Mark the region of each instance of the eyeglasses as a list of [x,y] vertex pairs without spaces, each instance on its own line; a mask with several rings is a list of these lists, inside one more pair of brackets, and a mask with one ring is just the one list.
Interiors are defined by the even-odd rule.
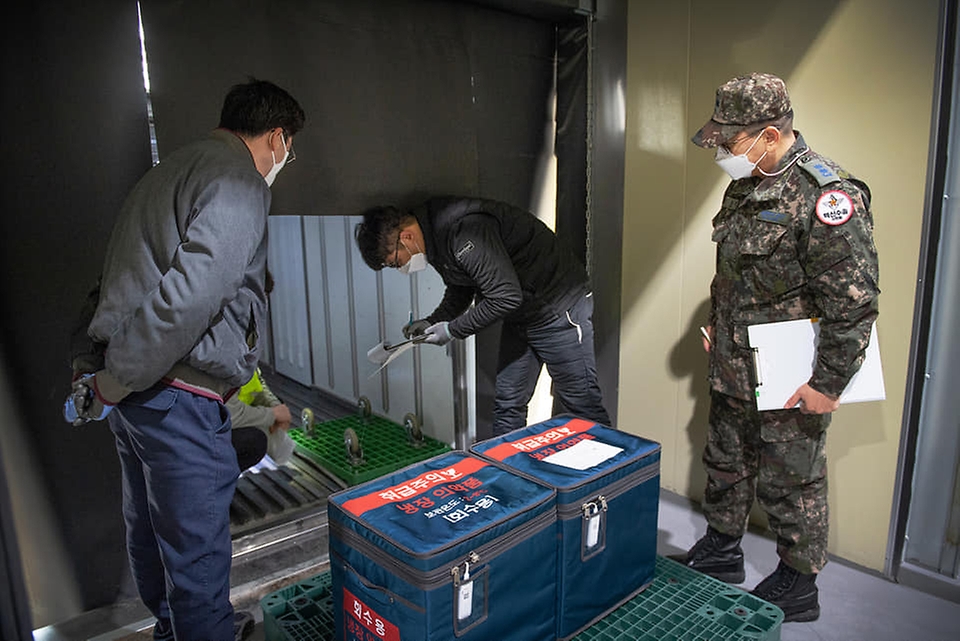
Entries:
[[772,127],[776,130],[776,126],[769,125],[762,129],[753,133],[745,132],[746,134],[734,140],[729,141],[720,145],[732,154],[734,148],[743,142],[752,139],[756,139],[768,128]]
[[384,262],[383,267],[394,269],[399,268],[399,261],[398,256],[400,245],[400,239],[402,230],[398,230],[395,252],[392,263]]
[[749,135],[742,136],[735,140],[728,141],[720,145],[724,148],[729,152],[732,153],[733,149],[741,143],[747,140],[752,137]]

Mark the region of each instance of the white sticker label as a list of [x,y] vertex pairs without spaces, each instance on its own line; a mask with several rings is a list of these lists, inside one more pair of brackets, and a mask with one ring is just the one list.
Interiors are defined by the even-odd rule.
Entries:
[[820,221],[827,225],[836,226],[844,224],[852,217],[854,209],[853,200],[845,191],[833,190],[822,194],[818,200],[816,206],[816,214]]
[[459,585],[458,592],[457,614],[459,621],[468,618],[472,613],[473,587],[473,580]]
[[592,440],[583,440],[566,449],[546,457],[542,460],[549,463],[578,470],[586,470],[610,459],[622,452],[623,448]]
[[589,517],[587,527],[587,537],[586,548],[589,549],[594,547],[598,544],[599,538],[601,515],[599,512]]

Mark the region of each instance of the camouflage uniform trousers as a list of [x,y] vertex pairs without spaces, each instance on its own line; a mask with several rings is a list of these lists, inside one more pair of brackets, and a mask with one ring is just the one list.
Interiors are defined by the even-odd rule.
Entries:
[[716,530],[732,536],[743,536],[754,497],[767,515],[771,530],[777,535],[777,553],[787,565],[803,573],[819,572],[825,566],[828,534],[827,462],[825,453],[826,431],[832,415],[808,415],[796,410],[757,411],[755,403],[712,391],[708,442],[702,455],[707,477],[703,508],[708,523]]

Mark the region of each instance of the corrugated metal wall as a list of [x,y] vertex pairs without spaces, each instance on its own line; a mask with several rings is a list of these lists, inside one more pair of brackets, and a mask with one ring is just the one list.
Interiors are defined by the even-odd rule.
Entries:
[[273,365],[279,373],[352,403],[366,397],[375,413],[402,422],[407,412],[418,416],[425,433],[448,443],[454,443],[453,386],[453,366],[449,349],[425,345],[402,355],[381,370],[367,359],[366,352],[381,341],[396,343],[403,339],[401,328],[411,316],[418,318],[432,311],[442,297],[443,283],[432,268],[408,277],[392,270],[374,271],[365,266],[353,241],[353,230],[360,216],[329,216],[321,217],[273,216],[270,220],[270,242],[269,263],[276,285],[270,299]]

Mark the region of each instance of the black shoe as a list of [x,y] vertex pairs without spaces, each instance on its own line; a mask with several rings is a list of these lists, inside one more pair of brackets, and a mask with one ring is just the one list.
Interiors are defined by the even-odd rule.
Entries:
[[245,611],[234,611],[234,641],[242,641],[253,632],[255,626],[255,622],[252,614]]
[[174,633],[172,628],[172,624],[169,618],[157,620],[154,626],[152,637],[153,641],[174,641]]
[[803,574],[780,561],[776,570],[757,585],[751,593],[755,596],[779,607],[784,613],[784,622],[806,622],[818,620],[820,613],[818,594],[818,589],[816,585],[817,574]]
[[736,584],[742,583],[745,579],[744,562],[744,554],[740,545],[741,537],[736,537],[722,533],[709,526],[706,533],[686,554],[673,555],[668,557],[681,563],[693,569],[725,582]]

